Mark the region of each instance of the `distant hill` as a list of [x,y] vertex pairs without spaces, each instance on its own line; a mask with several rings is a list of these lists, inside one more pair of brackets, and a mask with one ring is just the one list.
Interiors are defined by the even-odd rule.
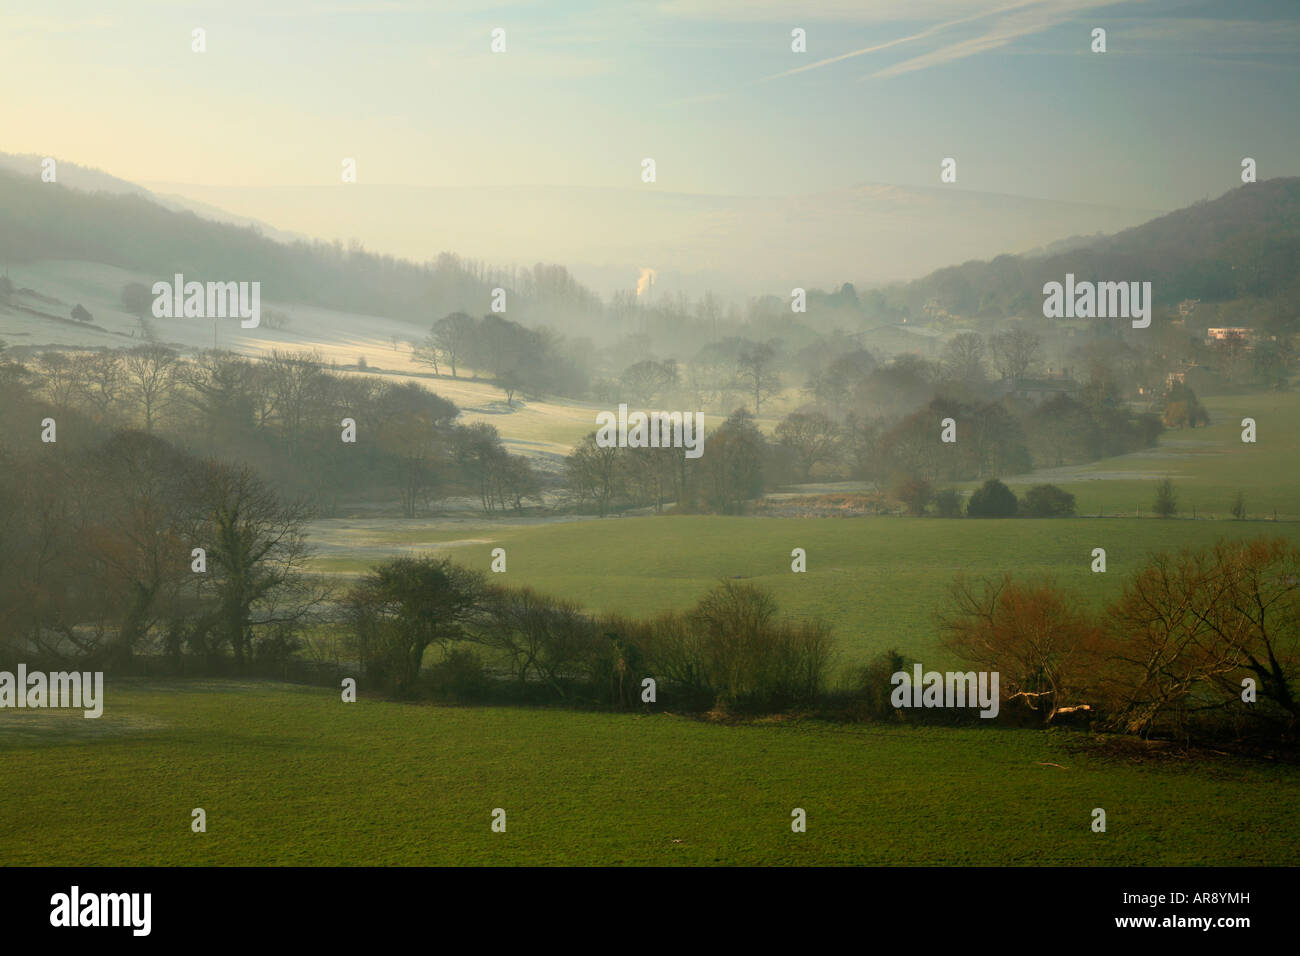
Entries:
[[258,226],[216,222],[192,212],[169,209],[148,191],[95,171],[60,163],[57,183],[41,183],[37,166],[17,172],[0,164],[0,262],[15,263],[52,259],[98,263],[168,280],[177,271],[195,280],[259,280],[265,298],[428,323],[452,311],[488,312],[492,288],[500,284],[512,291],[512,315],[543,320],[556,311],[580,312],[593,308],[594,297],[557,266],[507,274],[448,254],[422,264],[374,254],[336,242],[279,242],[263,234]]
[[[308,237],[280,230],[261,221],[231,213],[212,205],[173,194],[157,192],[98,170],[59,159],[56,168],[57,182],[71,189],[83,192],[103,192],[118,195],[134,195],[144,198],[173,211],[190,211],[206,219],[246,227],[250,226],[267,236],[282,242],[304,240]],[[39,176],[43,157],[32,154],[12,154],[0,152],[0,169],[8,170],[23,176]]]
[[940,270],[890,291],[914,310],[933,300],[950,313],[976,316],[1041,315],[1042,285],[1072,272],[1078,281],[1151,281],[1154,301],[1161,305],[1172,305],[1189,298],[1218,303],[1238,298],[1287,299],[1300,304],[1300,178],[1291,177],[1243,185],[1212,201],[1203,201],[1110,236],[1095,238],[1044,255],[1000,256],[990,261],[970,262]]

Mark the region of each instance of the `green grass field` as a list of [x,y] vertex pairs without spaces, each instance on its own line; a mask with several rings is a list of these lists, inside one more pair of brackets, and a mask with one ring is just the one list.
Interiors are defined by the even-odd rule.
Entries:
[[[817,864],[1196,865],[1300,864],[1299,769],[1238,762],[1130,761],[1076,751],[1070,733],[845,726],[794,721],[725,727],[677,716],[432,706],[369,701],[345,705],[335,691],[255,682],[144,683],[109,681],[104,717],[10,711],[0,713],[2,865],[457,864]],[[207,833],[191,833],[191,810],[206,810]],[[794,807],[807,811],[807,833],[790,831]],[[1107,832],[1089,829],[1095,807],[1107,810]],[[507,832],[490,831],[491,812],[506,809]]]
[[[464,528],[457,538],[474,542],[446,550],[458,563],[488,569],[492,547],[506,548],[508,572],[491,576],[496,580],[576,600],[591,609],[643,616],[669,608],[686,609],[722,578],[739,577],[772,589],[784,612],[797,616],[823,615],[833,626],[844,662],[862,661],[891,646],[938,666],[948,659],[939,648],[935,612],[944,605],[951,582],[959,573],[974,577],[1010,571],[1018,575],[1050,574],[1098,607],[1115,598],[1149,551],[1211,545],[1220,538],[1274,534],[1297,540],[1300,523],[1087,518],[986,520],[889,517],[799,519],[672,516],[597,520],[527,527],[480,525]],[[791,572],[791,550],[804,547],[808,561],[806,573]],[[1099,547],[1107,551],[1107,573],[1091,572],[1092,550]],[[330,562],[336,570],[362,570],[375,559]]]
[[[1008,483],[1020,494],[1027,485],[1044,481],[1054,483],[1076,495],[1079,514],[1150,515],[1157,481],[1167,476],[1175,483],[1181,513],[1228,518],[1238,490],[1243,493],[1249,517],[1300,517],[1300,426],[1300,392],[1271,392],[1206,398],[1204,402],[1213,422],[1209,426],[1165,431],[1156,448],[1075,467],[1043,470],[1031,476],[1019,476]],[[1257,425],[1256,443],[1242,443],[1242,419],[1253,418]]]
[[[340,701],[338,691],[254,682],[111,682],[99,721],[59,712],[0,711],[0,828],[11,836],[0,849],[3,864],[939,864],[1088,865],[1300,864],[1300,768],[1231,759],[1119,758],[1077,746],[1082,737],[1068,732],[840,725],[790,719],[726,726],[680,716]],[[799,519],[671,516],[572,521],[343,519],[315,524],[318,569],[351,576],[392,554],[429,549],[486,571],[492,547],[507,548],[508,572],[494,579],[578,600],[591,609],[640,615],[689,606],[721,578],[740,578],[772,588],[786,614],[826,617],[833,624],[843,663],[859,662],[891,646],[937,669],[954,662],[940,646],[935,616],[955,575],[1051,574],[1096,608],[1113,598],[1150,551],[1210,545],[1223,536],[1300,535],[1300,522],[1111,518],[985,520],[898,517]],[[1300,463],[1289,415],[1300,407],[1294,395],[1215,402],[1216,426],[1172,435],[1148,458],[1129,456],[1071,471],[1082,514],[1127,511],[1134,498],[1148,511],[1155,478],[1171,474],[1188,508],[1223,515],[1240,487],[1253,515],[1272,504],[1283,516],[1300,514],[1294,476]],[[1236,420],[1252,411],[1260,426],[1259,444],[1241,446]],[[808,812],[808,833],[791,833],[789,812],[799,806]],[[489,814],[498,806],[507,810],[508,832],[492,833]],[[207,811],[208,833],[190,832],[191,809]],[[1107,574],[1089,571],[1095,547],[1107,549]],[[1108,812],[1106,834],[1089,829],[1095,806]],[[807,551],[808,572],[792,574],[790,552]]]

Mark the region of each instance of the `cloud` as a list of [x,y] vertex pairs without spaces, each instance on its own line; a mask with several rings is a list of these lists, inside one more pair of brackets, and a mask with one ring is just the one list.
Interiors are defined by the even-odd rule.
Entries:
[[748,23],[758,21],[788,23],[793,26],[805,21],[827,21],[860,23],[941,20],[950,20],[988,11],[989,0],[805,0],[795,5],[786,0],[666,0],[657,6],[658,13],[675,18]]
[[[818,69],[838,62],[929,39],[947,30],[981,21],[993,20],[981,34],[945,44],[926,53],[870,74],[870,79],[894,76],[963,58],[1003,46],[1020,37],[1038,33],[1071,19],[1085,10],[1114,4],[1125,0],[1018,0],[990,10],[985,8],[956,18],[944,20],[915,33],[821,60],[763,78],[774,79]],[[969,3],[939,4],[954,11],[971,8]],[[935,6],[930,2],[922,2],[915,9]],[[915,8],[908,6],[909,14]]]
[[1072,19],[1079,12],[1090,7],[1107,5],[1112,0],[1093,0],[1093,2],[1067,3],[1030,7],[1012,12],[991,25],[983,34],[944,46],[872,73],[869,78],[888,78],[954,61],[1002,47],[1021,37],[1039,33]]

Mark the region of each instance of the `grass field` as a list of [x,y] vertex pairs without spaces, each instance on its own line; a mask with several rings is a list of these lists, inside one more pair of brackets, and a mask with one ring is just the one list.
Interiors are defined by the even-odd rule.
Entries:
[[[508,572],[491,576],[500,583],[531,586],[543,592],[576,600],[591,609],[642,616],[671,608],[686,609],[722,578],[736,577],[771,588],[785,612],[797,616],[823,615],[832,625],[845,662],[861,661],[891,646],[938,666],[948,659],[939,647],[934,613],[946,600],[948,588],[958,573],[974,577],[1010,571],[1018,575],[1050,574],[1098,608],[1115,597],[1149,551],[1211,545],[1220,538],[1271,534],[1300,540],[1300,523],[1129,519],[951,520],[906,517],[791,519],[682,516],[593,520],[547,525],[464,524],[456,531],[429,531],[418,539],[429,551],[451,554],[458,563],[487,570],[492,547],[506,548]],[[395,541],[385,546],[386,530],[373,527],[365,536],[367,556],[322,558],[320,566],[337,571],[361,571],[383,555],[413,546],[400,528],[391,532]],[[797,546],[807,551],[807,573],[792,573],[790,553]],[[1107,551],[1107,573],[1091,572],[1092,550],[1100,546]]]
[[[1243,493],[1249,516],[1300,518],[1300,418],[1300,393],[1292,391],[1208,397],[1204,402],[1213,424],[1196,428],[1165,431],[1156,448],[1079,466],[1045,470],[1007,480],[1019,495],[1027,484],[1052,482],[1076,495],[1079,514],[1151,514],[1156,482],[1167,476],[1175,483],[1181,513],[1228,517],[1238,490]],[[1257,426],[1256,443],[1242,443],[1242,419],[1253,418]]]
[[[1299,768],[1230,761],[1127,760],[1077,752],[1069,733],[844,726],[794,722],[724,727],[677,716],[413,705],[373,701],[343,704],[336,691],[264,683],[146,683],[123,680],[107,684],[105,716],[96,721],[64,713],[0,711],[1,865],[175,864],[817,864],[1196,865],[1300,864]],[[1096,806],[1107,812],[1107,832],[1094,834],[1089,826]],[[807,811],[807,833],[791,832],[791,809]],[[207,833],[191,833],[191,810],[206,810]],[[506,809],[507,832],[490,831],[491,811]]]
[[[1122,758],[1079,747],[1080,736],[1066,732],[841,725],[789,719],[728,726],[672,715],[403,704],[373,700],[343,705],[336,690],[252,682],[154,682],[109,680],[101,720],[63,712],[0,712],[0,864],[724,864],[1300,865],[1300,768],[1231,759]],[[1208,400],[1214,426],[1166,434],[1157,449],[1083,466],[1035,473],[1015,483],[1052,481],[1076,493],[1080,514],[1129,517],[991,520],[886,517],[798,519],[677,516],[605,519],[347,518],[314,523],[315,568],[347,579],[393,554],[432,551],[486,571],[495,546],[507,550],[508,572],[492,579],[579,601],[592,610],[641,615],[689,607],[722,578],[735,578],[770,587],[787,615],[824,617],[833,625],[842,664],[861,662],[891,646],[939,670],[955,662],[940,645],[935,616],[955,575],[1051,574],[1095,609],[1116,596],[1148,553],[1267,533],[1300,541],[1300,448],[1293,425],[1300,398],[1286,394]],[[504,432],[557,454],[587,412],[557,407],[497,416]],[[1156,479],[1173,477],[1183,511],[1202,520],[1148,518]],[[1226,515],[1239,489],[1254,521],[1205,520]],[[1241,444],[1239,420],[1249,415],[1259,423],[1259,443]],[[489,814],[498,806],[508,811],[508,832],[492,833]],[[808,833],[790,832],[793,807],[808,811]],[[208,833],[190,832],[191,809],[207,811]],[[1092,549],[1107,550],[1107,574],[1091,573]],[[791,550],[807,551],[808,573],[791,573]],[[1108,812],[1107,833],[1089,829],[1096,806]]]

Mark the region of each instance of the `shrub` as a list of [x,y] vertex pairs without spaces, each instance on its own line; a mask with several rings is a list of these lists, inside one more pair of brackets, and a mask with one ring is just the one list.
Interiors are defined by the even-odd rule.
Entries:
[[698,655],[706,685],[715,693],[717,702],[739,710],[778,709],[792,704],[812,702],[823,690],[834,649],[829,626],[821,621],[786,621],[776,619],[777,605],[769,592],[756,587],[727,581],[710,591],[689,615],[690,632],[699,643]]
[[1018,503],[1015,494],[1003,483],[997,479],[989,479],[980,488],[973,492],[967,506],[967,514],[971,517],[1010,517],[1016,515]]
[[854,716],[867,720],[895,721],[901,719],[901,712],[890,702],[894,686],[892,682],[893,675],[901,671],[909,672],[911,664],[896,650],[891,648],[870,661],[851,670],[848,676],[848,688],[854,702]]
[[468,648],[454,648],[429,670],[429,687],[436,694],[443,694],[462,701],[482,700],[488,696],[492,683],[479,656]]
[[1075,496],[1051,484],[1035,485],[1027,491],[1024,498],[1024,510],[1030,517],[1053,517],[1073,515],[1075,511]]
[[1231,509],[1231,514],[1238,520],[1245,520],[1247,513],[1244,498],[1244,494],[1240,491],[1238,491],[1233,505]]
[[928,481],[922,478],[914,476],[905,476],[898,479],[894,484],[893,495],[906,506],[909,514],[916,516],[922,515],[933,494],[932,487]]
[[960,517],[962,512],[962,494],[956,489],[948,488],[940,491],[935,494],[933,498],[939,517],[950,518]]

